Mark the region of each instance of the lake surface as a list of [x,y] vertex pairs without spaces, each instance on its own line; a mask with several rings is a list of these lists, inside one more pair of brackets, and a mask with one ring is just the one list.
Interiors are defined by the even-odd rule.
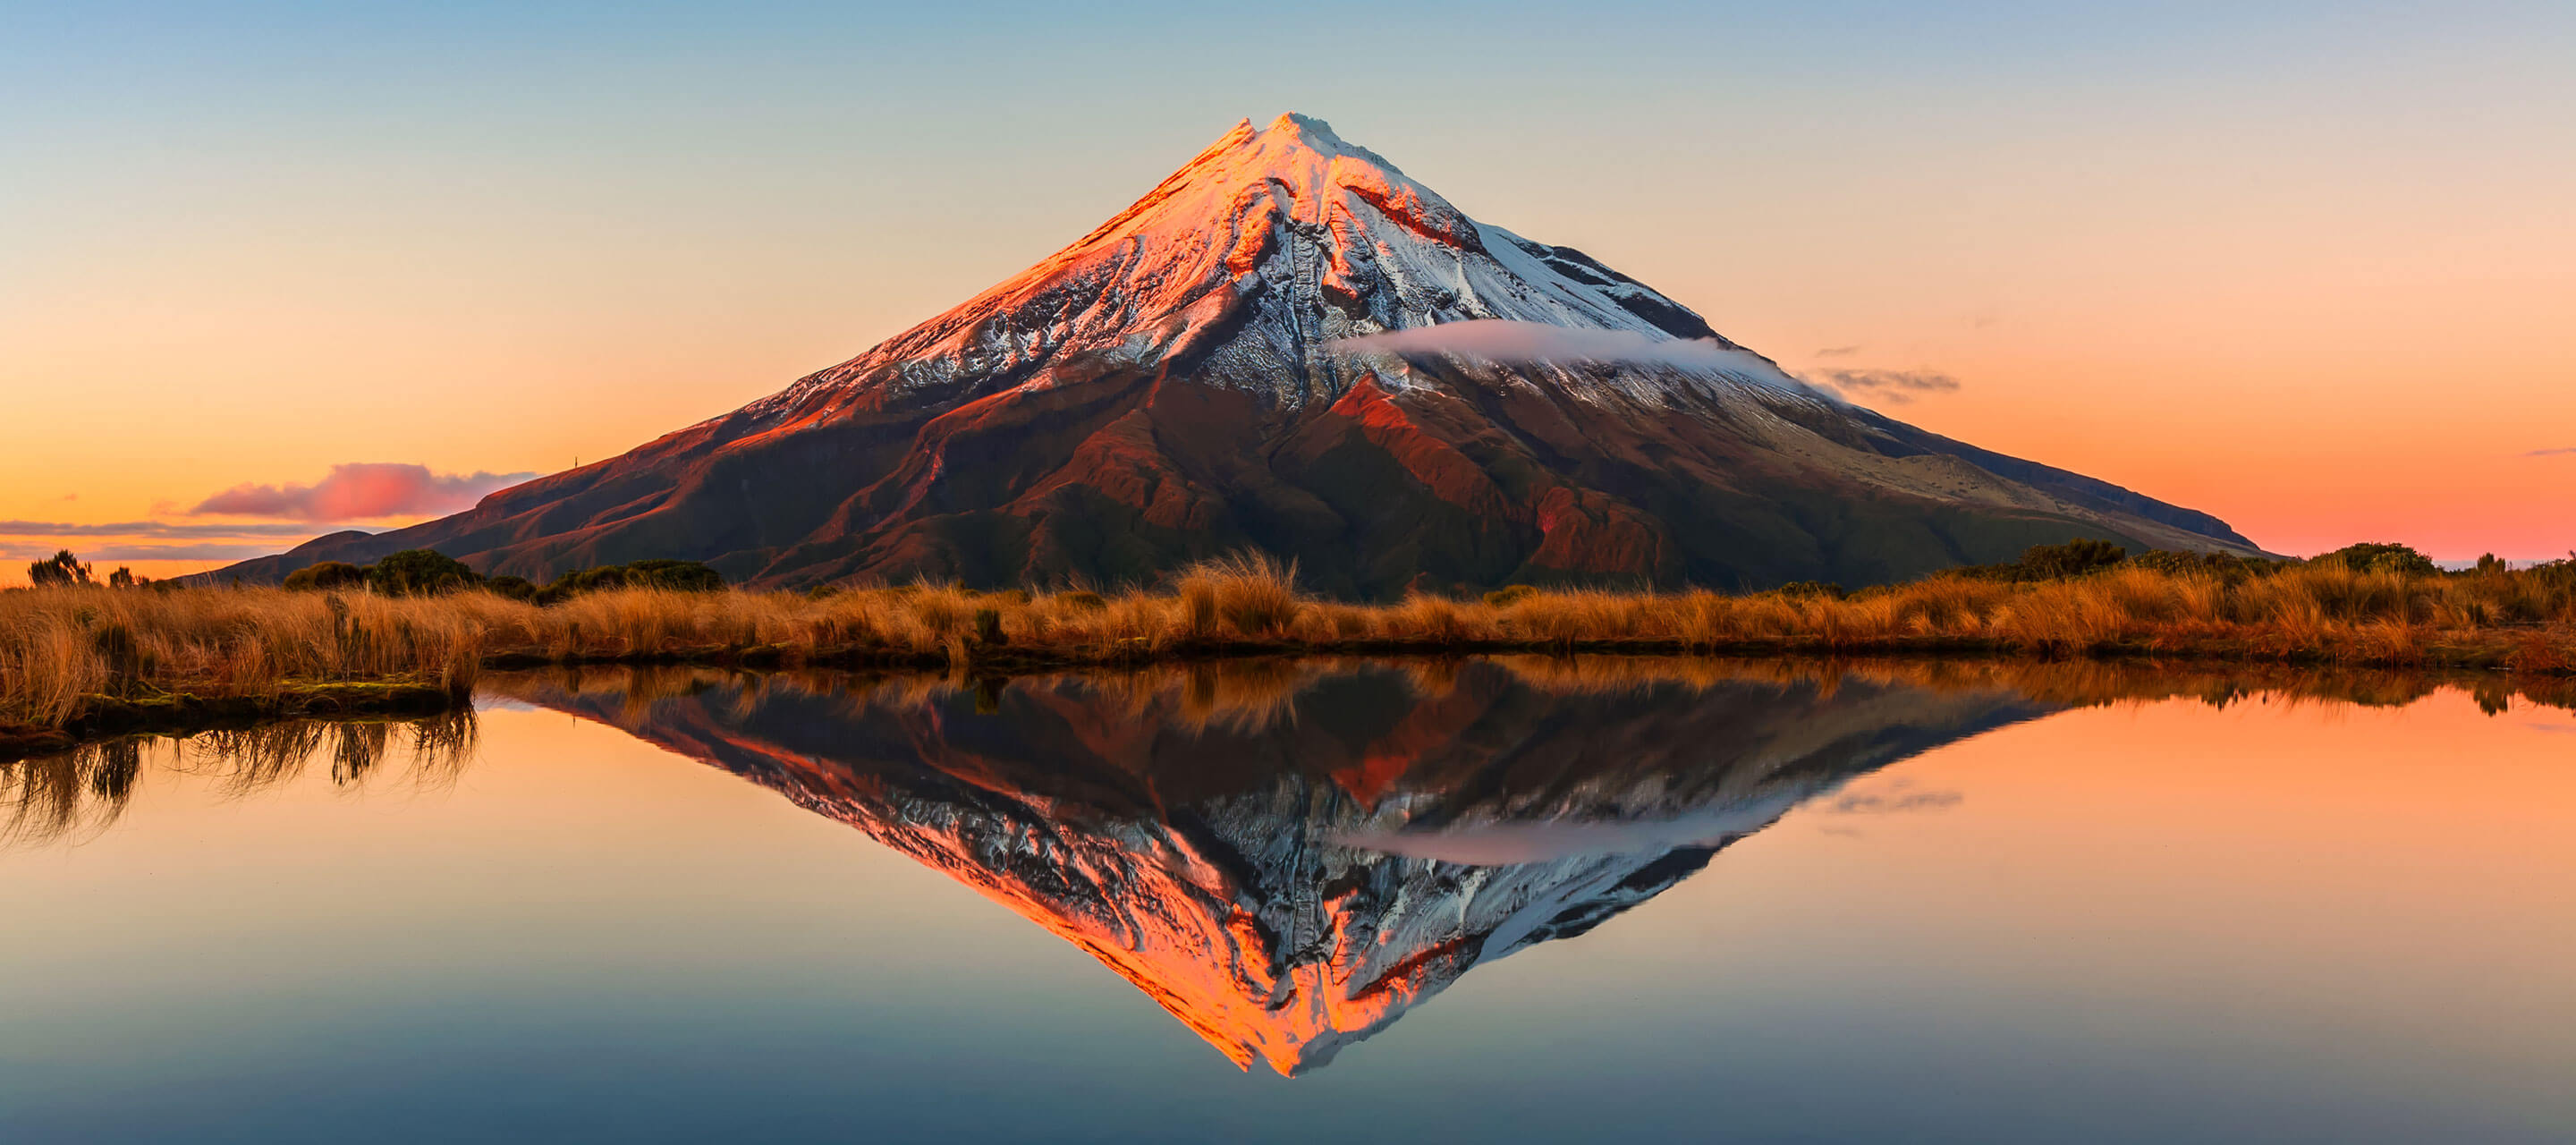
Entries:
[[2576,714],[2517,696],[2387,678],[2168,679],[2128,671],[1529,661],[1396,665],[1252,664],[1010,684],[626,671],[494,680],[473,719],[415,726],[302,725],[113,748],[0,769],[0,1141],[913,1140],[974,1141],[2569,1141],[2576,1119]]

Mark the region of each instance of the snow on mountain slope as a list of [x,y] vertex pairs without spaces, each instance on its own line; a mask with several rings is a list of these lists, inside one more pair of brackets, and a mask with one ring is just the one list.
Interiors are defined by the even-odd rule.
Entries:
[[1659,339],[1706,338],[1730,347],[1685,307],[1569,249],[1545,246],[1475,221],[1371,151],[1344,142],[1322,121],[1290,113],[1259,132],[1245,119],[1141,200],[1062,251],[956,309],[750,408],[780,418],[854,392],[932,392],[953,399],[974,397],[1014,381],[1045,385],[1044,366],[1090,353],[1141,368],[1186,355],[1204,358],[1201,377],[1260,392],[1290,406],[1339,397],[1362,370],[1326,349],[1335,340],[1384,331],[1479,319],[1628,331]]

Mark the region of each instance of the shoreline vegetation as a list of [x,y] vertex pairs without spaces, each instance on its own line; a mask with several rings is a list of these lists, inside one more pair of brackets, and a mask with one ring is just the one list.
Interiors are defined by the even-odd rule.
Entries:
[[703,566],[665,561],[574,572],[548,586],[479,578],[462,564],[423,549],[364,568],[337,565],[290,588],[102,586],[73,575],[0,594],[0,759],[56,752],[102,737],[237,727],[267,719],[424,715],[464,706],[484,670],[619,664],[925,671],[958,680],[1246,657],[1540,655],[2078,660],[2495,673],[2559,685],[2576,673],[2576,558],[2518,570],[2493,560],[2450,573],[2402,545],[2359,545],[2303,563],[2175,553],[2127,554],[2105,543],[2037,547],[2015,564],[1958,569],[1909,583],[1854,591],[1803,583],[1766,592],[1550,590],[1518,585],[1477,597],[1418,595],[1384,605],[1335,602],[1298,592],[1292,568],[1253,554],[1201,563],[1152,591],[987,591],[923,584],[794,593],[730,589]]

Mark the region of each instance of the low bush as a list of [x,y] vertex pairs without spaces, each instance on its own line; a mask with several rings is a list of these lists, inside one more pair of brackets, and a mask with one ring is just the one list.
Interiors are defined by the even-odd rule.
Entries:
[[311,565],[290,574],[284,579],[282,587],[290,591],[323,591],[358,587],[369,582],[371,569],[343,562],[326,561]]
[[537,592],[535,598],[540,604],[552,604],[588,593],[621,588],[653,588],[685,592],[719,591],[727,586],[723,576],[702,562],[661,559],[648,559],[617,565],[600,566],[566,572]]
[[2317,556],[2311,563],[2336,566],[2355,572],[2380,572],[2416,576],[2435,576],[2442,571],[2431,559],[2409,546],[2392,543],[2360,543]]
[[1842,584],[1830,582],[1806,581],[1795,581],[1783,585],[1774,591],[1782,597],[1795,600],[1818,599],[1844,600],[1850,595]]
[[28,564],[27,571],[31,584],[38,587],[65,587],[91,584],[91,565],[80,562],[70,550],[60,550],[52,557]]
[[438,595],[474,586],[481,582],[480,576],[462,562],[437,551],[423,548],[395,552],[378,561],[367,570],[369,587],[383,596],[423,596]]
[[1967,579],[2017,583],[2068,579],[2087,575],[2122,564],[2128,555],[2123,546],[2096,539],[2078,539],[2057,545],[2030,546],[2018,561],[1998,565],[1970,566],[1956,570],[1952,575]]

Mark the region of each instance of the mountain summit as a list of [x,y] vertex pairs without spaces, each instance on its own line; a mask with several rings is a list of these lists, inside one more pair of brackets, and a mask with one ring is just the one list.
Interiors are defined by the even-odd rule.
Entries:
[[864,392],[928,389],[968,400],[1011,387],[1060,383],[1043,371],[1082,359],[1094,365],[1069,371],[1076,380],[1105,365],[1148,366],[1187,360],[1193,381],[1251,391],[1293,408],[1342,396],[1365,370],[1331,348],[1336,339],[1480,318],[1631,332],[1654,339],[1718,337],[1689,310],[1573,251],[1536,244],[1473,220],[1377,155],[1343,141],[1322,121],[1289,113],[1258,132],[1246,119],[1132,206],[1066,249],[954,310],[749,408],[775,418],[830,407]]
[[379,535],[339,533],[227,572],[269,582],[317,560],[365,561],[404,548],[435,547],[488,573],[545,578],[569,568],[657,557],[704,559],[736,580],[770,588],[932,576],[979,584],[1148,581],[1179,564],[1245,547],[1296,559],[1311,586],[1356,597],[1523,582],[1692,583],[1745,590],[1806,578],[1868,583],[2011,557],[2027,546],[2092,535],[2145,547],[2254,552],[2220,520],[2065,471],[1972,448],[1816,392],[1714,331],[1692,310],[1590,257],[1482,223],[1320,121],[1291,113],[1259,129],[1242,121],[1141,199],[1062,251],[946,313],[764,399],[607,460],[497,492],[466,513]]

